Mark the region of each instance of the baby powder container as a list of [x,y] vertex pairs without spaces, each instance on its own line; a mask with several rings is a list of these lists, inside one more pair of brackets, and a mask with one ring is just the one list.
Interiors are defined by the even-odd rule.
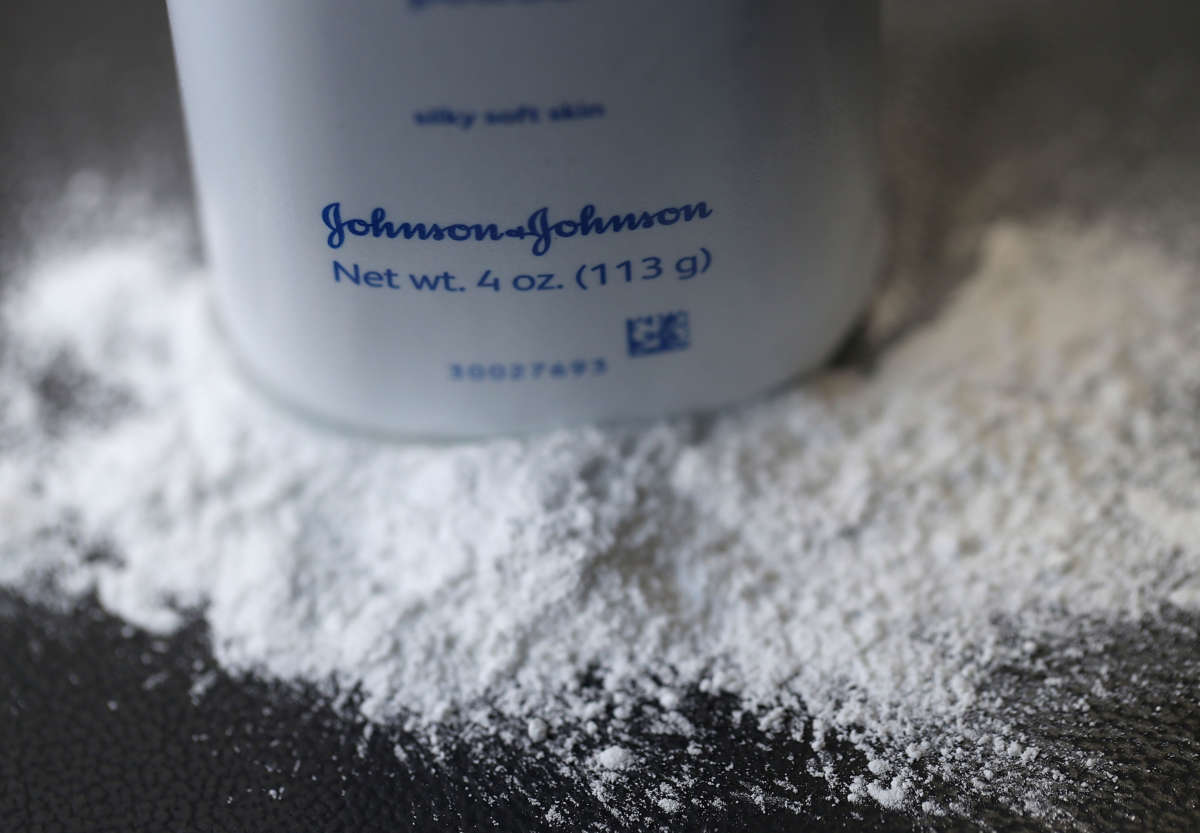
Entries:
[[823,361],[859,314],[877,273],[883,243],[876,138],[879,3],[871,0],[168,0],[217,311],[237,355],[261,386],[304,412],[352,429],[426,436],[466,436],[708,409],[764,391]]

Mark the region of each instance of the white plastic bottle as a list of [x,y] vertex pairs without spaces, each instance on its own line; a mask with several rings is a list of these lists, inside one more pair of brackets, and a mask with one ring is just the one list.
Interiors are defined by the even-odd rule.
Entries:
[[878,0],[168,0],[218,311],[238,356],[263,387],[302,410],[348,428],[415,435],[465,436],[707,409],[766,390],[825,359],[863,307],[883,250],[875,134]]

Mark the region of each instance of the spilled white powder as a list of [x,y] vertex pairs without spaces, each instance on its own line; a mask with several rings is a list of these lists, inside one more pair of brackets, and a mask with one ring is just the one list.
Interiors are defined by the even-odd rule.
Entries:
[[[705,420],[454,445],[383,445],[318,431],[267,404],[235,373],[208,318],[203,277],[179,265],[176,228],[43,258],[5,290],[0,365],[0,582],[30,593],[96,594],[113,613],[158,632],[200,612],[226,668],[362,691],[371,726],[407,725],[432,749],[449,736],[479,739],[481,755],[500,742],[584,785],[628,829],[677,828],[682,813],[727,807],[808,809],[804,777],[826,780],[835,798],[941,815],[993,804],[1050,819],[1056,829],[1088,828],[1086,810],[1126,788],[1105,749],[1074,742],[1096,713],[1146,678],[1187,686],[1197,669],[1110,665],[1104,628],[1148,625],[1173,611],[1200,612],[1200,206],[1192,100],[1198,71],[1187,64],[1134,76],[1076,28],[1096,18],[1065,3],[1055,54],[1077,43],[1076,72],[1015,72],[999,91],[937,66],[894,98],[893,159],[907,202],[899,241],[901,275],[926,263],[909,250],[936,247],[963,282],[932,319],[887,350],[875,368],[829,371],[775,397]],[[775,749],[807,748],[782,771],[732,773],[714,789],[702,779],[727,766],[722,746],[691,709],[699,692],[731,702],[737,729]],[[942,294],[936,276],[896,282],[872,313],[885,330]],[[542,809],[547,825],[577,830],[572,800],[557,796]],[[972,170],[966,183],[931,176],[923,165]],[[911,4],[929,10],[931,42],[950,6]],[[987,76],[994,54],[963,36]],[[944,214],[955,215],[944,240],[926,238]],[[204,697],[216,677],[198,677],[192,697]],[[1132,40],[1124,18],[1106,43]]]
[[[865,751],[867,764],[842,787],[850,799],[919,807],[928,774],[1033,812],[1060,776],[1055,761],[994,709],[982,684],[994,657],[1021,657],[1084,615],[1133,620],[1169,603],[1195,608],[1200,597],[1200,430],[1194,418],[1200,363],[1179,358],[1200,355],[1200,288],[1194,270],[1108,223],[1082,228],[1045,221],[1035,228],[998,224],[987,233],[979,269],[939,320],[890,354],[874,373],[830,372],[781,395],[699,425],[685,421],[620,431],[588,429],[462,445],[388,445],[330,435],[283,415],[259,398],[230,367],[208,317],[202,280],[168,268],[154,242],[114,245],[46,264],[9,296],[5,316],[0,472],[0,579],[30,587],[50,574],[67,593],[95,588],[104,606],[156,632],[179,625],[182,611],[204,610],[221,663],[284,679],[329,680],[363,688],[367,716],[429,732],[445,721],[486,729],[495,719],[517,718],[532,742],[570,761],[578,734],[618,731],[595,723],[609,706],[618,726],[647,701],[663,712],[662,734],[688,737],[692,728],[674,709],[690,689],[735,695],[765,733],[795,734],[794,715],[814,718],[813,749],[832,731]],[[620,736],[589,759],[598,797],[639,763]],[[46,380],[72,378],[77,405],[56,413]],[[678,797],[652,792],[647,801],[677,809]],[[589,668],[600,673],[600,688],[580,686]]]
[[634,761],[633,757],[629,751],[619,746],[608,746],[594,756],[594,762],[599,768],[607,770],[621,770],[626,769],[633,765]]

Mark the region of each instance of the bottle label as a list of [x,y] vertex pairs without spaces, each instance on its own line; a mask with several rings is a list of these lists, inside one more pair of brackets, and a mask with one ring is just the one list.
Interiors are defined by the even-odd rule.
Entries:
[[711,407],[767,388],[824,358],[850,323],[869,291],[880,246],[873,116],[878,0],[820,0],[814,2],[715,0],[699,11],[692,0],[306,0],[168,0],[218,307],[234,346],[261,381],[308,410],[363,428],[441,434],[484,433]]

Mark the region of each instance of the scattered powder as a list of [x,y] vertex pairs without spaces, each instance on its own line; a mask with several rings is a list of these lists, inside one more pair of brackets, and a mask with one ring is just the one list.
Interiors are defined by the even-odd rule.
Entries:
[[[1194,483],[1200,478],[1194,405],[1200,370],[1177,357],[1200,350],[1200,296],[1193,272],[1108,225],[1085,229],[1044,224],[1037,229],[998,225],[988,234],[980,269],[941,319],[891,354],[874,375],[836,372],[702,426],[686,421],[626,431],[581,430],[468,445],[381,445],[321,433],[272,410],[232,372],[209,323],[201,280],[165,270],[153,245],[115,246],[47,266],[9,298],[2,396],[3,579],[31,586],[51,575],[62,591],[96,589],[103,604],[140,626],[167,631],[189,610],[204,609],[221,663],[275,676],[362,685],[367,717],[420,730],[455,721],[487,726],[490,714],[522,719],[530,742],[550,746],[555,721],[584,725],[610,705],[619,721],[647,701],[669,714],[689,689],[737,695],[765,732],[788,732],[793,712],[815,717],[814,749],[830,730],[857,738],[869,761],[846,795],[898,808],[924,799],[913,764],[918,761],[982,794],[1033,793],[1056,777],[1016,731],[997,725],[980,684],[992,657],[1036,650],[1035,636],[1095,614],[1136,619],[1166,602],[1195,601],[1200,567]],[[50,415],[44,380],[69,367],[87,408]],[[601,782],[637,769],[637,757],[624,745],[608,745],[590,759]],[[689,736],[687,720],[666,721],[660,731]],[[589,669],[602,675],[598,689],[580,685]]]
[[[1033,667],[1044,652],[1073,642],[1081,621],[1139,622],[1171,605],[1200,610],[1200,360],[1200,285],[1194,259],[1157,244],[1119,214],[1081,224],[1065,216],[983,224],[976,268],[934,321],[895,345],[871,371],[832,370],[793,390],[710,419],[453,445],[382,444],[325,433],[274,409],[234,372],[209,319],[203,279],[172,261],[176,237],[109,244],[43,261],[6,295],[0,385],[0,582],[72,596],[94,590],[104,606],[140,626],[165,633],[202,610],[224,667],[364,692],[363,715],[434,738],[447,727],[484,734],[517,725],[514,738],[587,778],[604,801],[623,780],[641,778],[641,739],[628,727],[650,702],[658,715],[650,730],[702,761],[710,752],[680,709],[695,692],[735,697],[743,721],[774,737],[805,740],[818,758],[807,766],[847,799],[937,813],[966,811],[972,799],[995,801],[1027,813],[1052,814],[1076,752],[1010,718],[988,683],[996,666]],[[660,816],[689,804],[687,772],[662,789],[641,790]],[[766,781],[744,787],[758,806],[791,806],[787,789]],[[826,757],[835,739],[861,754],[859,771],[841,776]],[[1038,709],[1087,709],[1046,683]],[[569,807],[545,809],[547,822],[571,826]],[[961,804],[932,794],[932,782],[951,784]],[[1090,750],[1087,765],[1103,774],[1107,761]]]
[[682,804],[676,799],[664,796],[657,799],[656,804],[660,809],[669,814],[673,814],[679,812],[682,808]]
[[632,754],[627,750],[619,746],[610,746],[597,753],[594,757],[594,763],[600,768],[607,770],[621,770],[629,768],[634,762]]

